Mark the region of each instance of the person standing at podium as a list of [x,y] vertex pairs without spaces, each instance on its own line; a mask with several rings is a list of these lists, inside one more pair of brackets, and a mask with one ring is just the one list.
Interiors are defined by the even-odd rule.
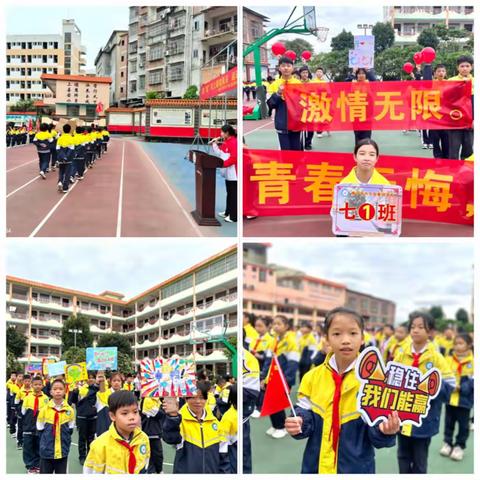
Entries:
[[[226,210],[218,214],[223,217],[226,222],[237,222],[237,135],[236,131],[230,124],[226,124],[221,127],[221,136],[211,140],[211,144],[215,154],[223,160],[224,166],[222,174],[225,178],[226,190]],[[223,139],[223,142],[219,147],[218,142]]]

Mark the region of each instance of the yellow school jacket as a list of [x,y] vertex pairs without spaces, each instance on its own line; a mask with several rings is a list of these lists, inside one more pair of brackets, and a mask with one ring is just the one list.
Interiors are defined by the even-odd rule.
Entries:
[[126,442],[119,434],[116,429],[113,422],[108,430],[94,440],[90,446],[90,450],[85,461],[83,469],[83,474],[138,474],[146,471],[150,457],[150,448],[148,436],[138,427],[133,431],[131,439],[128,443],[135,460],[135,464],[133,470],[129,465],[130,453],[128,448],[120,442]]
[[469,408],[473,408],[473,389],[474,360],[471,352],[466,357],[458,358],[455,355],[447,356],[446,361],[449,367],[455,376],[455,382],[456,386],[455,390],[450,394],[449,405],[456,407]]
[[[370,185],[390,185],[390,182],[382,175],[375,169],[374,169],[371,177],[368,183]],[[354,184],[359,185],[362,183],[358,179],[356,175],[356,167],[354,167],[347,176],[343,178],[340,182],[342,184],[348,183],[349,184]]]
[[222,418],[220,422],[219,431],[222,437],[222,441],[220,447],[220,452],[227,452],[229,447],[237,442],[238,426],[238,413],[236,409],[232,405],[225,413]]

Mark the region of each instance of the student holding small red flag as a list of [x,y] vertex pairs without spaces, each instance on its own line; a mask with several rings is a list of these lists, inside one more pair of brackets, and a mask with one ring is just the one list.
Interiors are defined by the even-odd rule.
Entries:
[[322,364],[306,373],[299,388],[297,405],[295,409],[297,417],[286,418],[285,427],[288,433],[296,439],[308,439],[302,462],[302,473],[375,473],[375,461],[374,448],[390,447],[395,445],[395,434],[399,431],[400,422],[396,411],[378,426],[370,427],[364,421],[357,409],[357,398],[360,382],[355,373],[355,366],[360,349],[364,341],[363,318],[352,310],[340,307],[329,312],[326,317],[324,330],[331,350]]

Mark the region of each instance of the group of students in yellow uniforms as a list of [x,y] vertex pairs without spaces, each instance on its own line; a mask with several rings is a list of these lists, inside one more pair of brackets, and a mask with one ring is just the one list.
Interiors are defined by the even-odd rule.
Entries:
[[9,122],[6,127],[6,148],[13,148],[32,143],[34,137],[36,133],[35,128],[31,127],[30,128],[23,124],[16,127],[15,123]]
[[213,386],[203,374],[198,374],[196,395],[184,398],[140,398],[139,382],[135,383],[133,374],[125,376],[117,372],[111,373],[108,379],[103,371],[89,374],[88,380],[71,385],[66,384],[63,375],[50,380],[47,376],[12,373],[7,383],[7,419],[12,437],[17,439],[17,448],[23,450],[23,459],[28,473],[66,473],[74,427],[78,429],[78,446],[79,460],[86,474],[109,473],[126,474],[163,473],[163,456],[162,441],[176,446],[176,452],[173,473],[237,473],[237,388],[233,377],[220,380]]
[[[327,313],[323,325],[315,332],[310,322],[302,322],[297,331],[285,316],[257,317],[252,314],[244,314],[244,398],[254,399],[246,409],[250,418],[259,417],[272,356],[276,355],[290,390],[297,384],[297,374],[300,381],[295,409],[296,416],[288,416],[282,411],[270,416],[272,425],[266,433],[276,440],[289,434],[296,439],[308,439],[302,464],[302,473],[375,473],[375,448],[389,448],[396,444],[399,473],[426,473],[431,438],[439,432],[442,407],[445,403],[444,443],[439,453],[457,461],[462,460],[470,428],[471,410],[473,406],[473,336],[464,332],[455,332],[450,326],[441,334],[436,334],[434,319],[424,311],[412,312],[407,322],[397,326],[387,325],[377,332],[365,328],[364,319],[353,310],[340,307]],[[360,382],[355,373],[356,358],[365,346],[377,346],[386,362],[390,360],[419,368],[423,373],[434,367],[440,371],[442,378],[440,394],[431,402],[430,411],[420,427],[400,423],[396,412],[378,426],[369,428],[356,408]],[[251,466],[250,439],[244,439],[244,464]],[[252,375],[258,378],[258,388],[247,386],[255,384]],[[453,435],[458,425],[458,434]],[[250,455],[245,462],[245,454]]]
[[59,192],[68,193],[69,187],[78,180],[83,180],[88,168],[92,168],[95,163],[107,150],[107,145],[109,141],[109,133],[106,128],[93,125],[87,127],[81,126],[72,127],[69,123],[63,125],[62,133],[57,132],[52,124],[42,123],[32,142],[36,146],[39,159],[39,174],[44,180],[49,171],[59,169],[57,186]]

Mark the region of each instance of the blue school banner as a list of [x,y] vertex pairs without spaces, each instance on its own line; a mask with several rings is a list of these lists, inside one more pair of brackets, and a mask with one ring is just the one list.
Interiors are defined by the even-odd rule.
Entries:
[[86,348],[86,357],[87,369],[88,371],[97,370],[107,370],[105,369],[116,370],[117,368],[117,358],[118,356],[117,347],[100,347],[96,348]]
[[48,373],[50,377],[54,377],[59,376],[65,374],[66,361],[59,361],[61,362],[52,363],[48,364]]

